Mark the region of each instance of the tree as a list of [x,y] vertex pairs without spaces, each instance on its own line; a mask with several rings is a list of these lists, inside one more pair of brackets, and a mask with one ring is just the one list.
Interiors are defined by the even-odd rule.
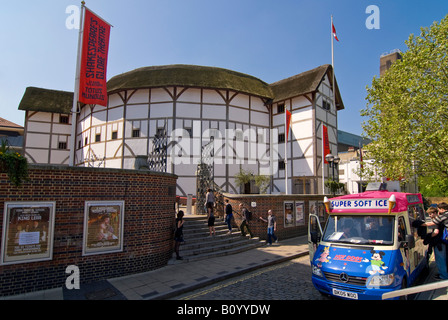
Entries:
[[400,179],[411,180],[415,174],[436,177],[443,180],[448,179],[448,37],[448,15],[440,23],[436,22],[429,28],[421,28],[420,36],[411,35],[406,42],[408,49],[402,56],[402,60],[395,62],[392,66],[382,77],[373,79],[371,87],[367,87],[367,107],[361,111],[361,115],[369,118],[363,124],[364,133],[374,142],[365,147],[371,157],[376,159],[376,165],[383,170],[384,176],[396,180]]
[[249,170],[245,171],[244,169],[240,168],[240,172],[238,173],[234,176],[235,182],[236,185],[242,188],[247,184],[249,184],[252,180],[259,189],[262,194],[266,193],[267,190],[270,184],[271,179],[270,176],[262,175],[254,175],[252,171]]

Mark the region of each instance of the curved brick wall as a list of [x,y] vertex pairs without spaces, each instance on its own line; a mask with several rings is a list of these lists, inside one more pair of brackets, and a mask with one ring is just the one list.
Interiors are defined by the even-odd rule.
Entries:
[[[176,194],[176,175],[132,170],[84,168],[74,168],[59,166],[48,166],[30,165],[30,180],[21,187],[15,187],[9,183],[7,175],[0,172],[0,228],[3,234],[4,203],[20,201],[56,201],[53,260],[7,265],[0,265],[0,296],[10,295],[64,286],[68,276],[65,272],[68,265],[75,265],[79,267],[81,284],[155,269],[166,265],[172,254],[173,231]],[[124,212],[124,239],[122,252],[82,256],[82,250],[85,201],[121,201],[125,201]]]

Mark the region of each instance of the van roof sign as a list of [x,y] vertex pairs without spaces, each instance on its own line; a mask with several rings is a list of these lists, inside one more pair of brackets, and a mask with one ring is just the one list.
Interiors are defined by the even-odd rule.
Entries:
[[395,194],[396,202],[391,212],[399,212],[406,211],[409,204],[422,203],[422,199],[421,194],[413,194],[396,192],[380,191],[369,191],[364,193],[347,195],[329,199],[330,201],[330,209],[332,213],[341,213],[345,212],[356,213],[356,212],[363,213],[367,212],[376,213],[388,213],[389,207],[389,198]]

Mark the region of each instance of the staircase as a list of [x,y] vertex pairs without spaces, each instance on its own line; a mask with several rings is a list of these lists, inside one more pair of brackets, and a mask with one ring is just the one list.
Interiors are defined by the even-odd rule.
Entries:
[[233,254],[259,247],[264,245],[266,241],[262,241],[257,237],[250,239],[249,236],[243,237],[237,227],[233,227],[232,234],[227,234],[228,230],[227,224],[221,219],[217,217],[215,221],[215,236],[209,237],[209,228],[207,224],[207,218],[205,215],[191,216],[184,215],[185,221],[183,231],[185,243],[180,246],[180,255],[184,260],[176,260],[173,252],[173,257],[167,264],[176,264]]

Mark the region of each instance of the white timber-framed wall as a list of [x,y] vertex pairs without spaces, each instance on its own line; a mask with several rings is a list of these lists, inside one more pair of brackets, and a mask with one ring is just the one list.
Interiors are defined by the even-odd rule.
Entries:
[[[200,162],[201,147],[210,142],[212,136],[215,142],[215,156],[214,177],[215,183],[227,192],[240,193],[239,188],[235,185],[233,176],[242,169],[251,171],[255,174],[259,174],[260,163],[256,151],[245,154],[234,154],[240,150],[251,151],[251,144],[263,140],[267,150],[270,142],[269,129],[270,112],[263,98],[230,90],[177,87],[170,87],[128,90],[109,95],[108,107],[96,106],[85,106],[81,109],[76,140],[77,145],[75,163],[77,165],[114,168],[134,169],[136,157],[148,155],[152,148],[152,141],[157,132],[167,124],[168,141],[179,142],[169,144],[167,172],[178,175],[178,195],[195,194],[197,164]],[[185,146],[182,142],[181,137],[193,139]],[[180,154],[185,158],[175,161],[172,156]],[[235,148],[238,143],[243,148]],[[233,132],[237,133],[233,136],[228,136]],[[271,165],[265,161],[264,166]]]
[[[244,81],[248,77],[261,83],[263,93],[237,88],[223,88],[218,85],[180,85],[174,81],[163,85],[145,86],[133,85],[129,86],[119,85],[108,93],[108,107],[96,105],[82,105],[77,116],[75,147],[75,165],[112,168],[135,169],[137,158],[145,158],[152,150],[152,142],[157,132],[166,126],[169,141],[167,165],[167,172],[178,175],[177,195],[196,194],[196,170],[201,158],[201,147],[214,140],[214,180],[225,192],[240,193],[241,189],[235,185],[234,176],[242,169],[256,174],[268,174],[273,177],[268,193],[285,193],[285,170],[281,168],[281,162],[284,158],[284,142],[278,141],[285,132],[285,108],[292,113],[291,127],[287,146],[288,154],[288,189],[290,193],[309,194],[322,193],[322,125],[327,125],[331,152],[337,154],[337,111],[344,108],[338,90],[336,107],[333,102],[332,68],[328,64],[270,85],[252,77],[227,70],[228,74],[236,74],[237,80]],[[19,108],[26,111],[25,122],[25,154],[31,163],[58,164],[68,165],[71,128],[70,101],[61,98],[59,92],[45,89],[38,89],[59,98],[47,98],[55,105],[44,108],[34,106],[35,98],[24,97]],[[327,178],[331,172],[326,164],[323,175]],[[289,86],[294,90],[283,90]],[[61,115],[65,123],[60,123]]]
[[27,111],[26,113],[24,147],[25,156],[33,163],[42,163],[49,164],[68,165],[70,150],[70,131],[71,115],[47,112]]

